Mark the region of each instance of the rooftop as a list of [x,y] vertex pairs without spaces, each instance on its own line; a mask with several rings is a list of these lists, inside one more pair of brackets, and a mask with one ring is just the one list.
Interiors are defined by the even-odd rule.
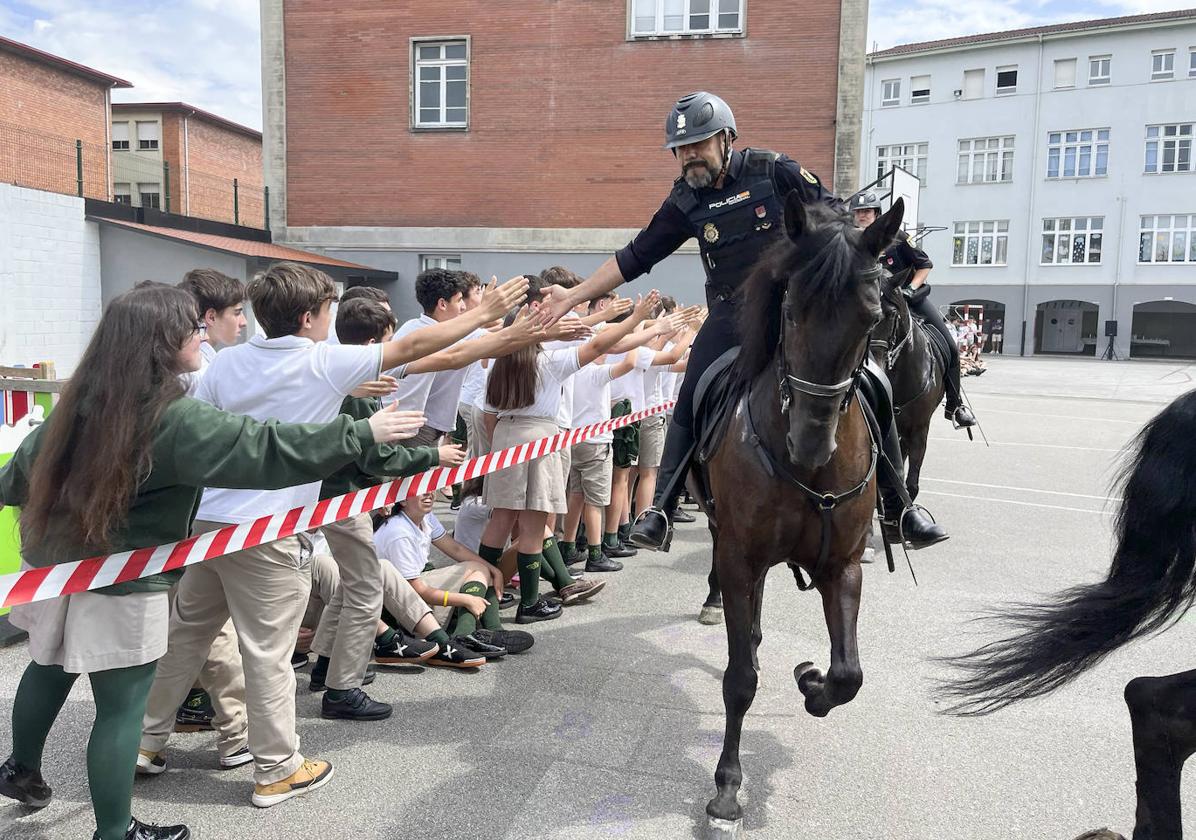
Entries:
[[174,112],[197,117],[232,131],[252,137],[260,141],[263,137],[261,132],[184,102],[113,102],[111,106],[114,114],[123,111],[132,111],[136,110]]
[[1196,8],[1171,11],[1079,21],[1027,28],[900,45],[870,53],[869,59],[897,57],[916,53],[938,51],[1046,36],[1077,34],[1092,31],[1187,20],[1196,20]]
[[132,88],[133,84],[125,80],[43,51],[23,43],[0,36],[0,50],[9,52],[83,78],[106,87],[117,88]]

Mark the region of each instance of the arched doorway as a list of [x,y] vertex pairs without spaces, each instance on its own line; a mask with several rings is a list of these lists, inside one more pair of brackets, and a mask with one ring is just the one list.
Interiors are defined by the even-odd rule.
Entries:
[[1097,304],[1087,301],[1061,299],[1042,302],[1036,306],[1034,353],[1081,355],[1095,356],[1099,340],[1097,331],[1099,308]]
[[1134,358],[1161,357],[1196,358],[1196,305],[1182,301],[1168,300],[1158,300],[1134,304],[1130,336],[1130,354]]
[[[983,336],[985,342],[981,352],[991,352],[1002,353],[1005,333],[1005,304],[998,301],[983,299],[967,299],[953,302],[946,307],[940,307],[949,324],[955,317],[961,320],[972,319]],[[1016,343],[1013,352],[1017,352]]]

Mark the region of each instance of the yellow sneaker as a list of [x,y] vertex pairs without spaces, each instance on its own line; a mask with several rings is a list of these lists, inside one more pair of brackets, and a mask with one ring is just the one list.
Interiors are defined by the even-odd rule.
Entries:
[[155,775],[163,773],[166,769],[166,761],[162,753],[150,751],[143,749],[139,749],[136,764],[136,773],[144,775]]
[[291,776],[277,782],[267,785],[256,784],[251,803],[259,808],[267,808],[299,795],[312,791],[326,784],[333,777],[333,766],[327,761],[307,759]]

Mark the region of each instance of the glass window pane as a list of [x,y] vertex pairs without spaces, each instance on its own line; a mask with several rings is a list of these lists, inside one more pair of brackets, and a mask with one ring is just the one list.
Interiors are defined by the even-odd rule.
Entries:
[[1066,177],[1074,177],[1076,173],[1076,147],[1065,147],[1064,163],[1063,168],[1063,175]]
[[1080,155],[1077,174],[1086,176],[1091,174],[1091,146],[1082,146],[1080,149]]
[[1156,172],[1158,167],[1157,152],[1157,142],[1148,142],[1146,145],[1146,152],[1145,171],[1150,172]]
[[1061,263],[1066,263],[1070,262],[1069,255],[1069,249],[1071,248],[1072,238],[1070,235],[1060,235],[1058,240],[1057,261]]
[[994,237],[990,236],[985,236],[981,238],[981,255],[980,260],[981,264],[989,265],[993,263],[993,241]]
[[967,238],[967,263],[974,265],[978,263],[978,253],[979,237],[971,236]]
[[451,123],[465,123],[467,118],[467,112],[465,108],[446,108],[446,120]]
[[1108,150],[1107,146],[1098,146],[1094,175],[1106,175],[1108,163]]
[[1047,141],[1051,144],[1059,144],[1061,141],[1061,133],[1050,133]]
[[445,57],[449,59],[462,59],[466,58],[466,45],[462,42],[445,45]]
[[997,240],[995,260],[995,264],[1000,265],[1005,265],[1007,262],[1007,237],[1001,236]]
[[466,103],[466,86],[464,82],[449,82],[446,87],[446,106],[450,108],[464,108]]
[[1042,238],[1042,252],[1041,263],[1053,263],[1054,259],[1054,235],[1044,235]]
[[690,0],[690,20],[689,25],[691,29],[703,30],[709,28],[710,24],[710,0]]
[[1059,176],[1060,156],[1060,150],[1057,148],[1050,148],[1048,155],[1048,170],[1047,177],[1054,178]]
[[689,28],[692,30],[706,30],[710,28],[710,16],[706,14],[691,14],[689,20]]
[[1173,233],[1171,254],[1174,261],[1183,261],[1185,255],[1187,251],[1187,231],[1176,231]]
[[1144,232],[1140,234],[1139,256],[1139,262],[1151,262],[1151,250],[1152,234],[1148,232]]
[[634,31],[639,32],[652,32],[655,28],[655,13],[656,5],[655,0],[635,0],[633,13],[634,15]]
[[420,68],[420,73],[419,77],[421,81],[439,81],[441,68],[438,66],[433,66],[429,67],[425,66]]
[[740,25],[738,11],[731,13],[721,13],[718,17],[718,28],[723,29],[738,29]]
[[957,183],[968,183],[969,159],[967,155],[961,155],[958,160]]
[[420,108],[438,107],[440,104],[440,87],[439,83],[433,82],[434,83],[421,82],[420,87]]
[[432,45],[430,46],[420,46],[418,49],[420,59],[427,60],[438,60],[441,56],[441,47],[438,45]]
[[1083,235],[1078,235],[1073,238],[1072,247],[1071,262],[1079,264],[1085,262],[1085,249],[1087,237]]
[[1154,261],[1159,262],[1165,262],[1168,258],[1168,251],[1169,239],[1168,235],[1165,231],[1155,232],[1155,238]]
[[666,31],[681,31],[684,27],[684,0],[663,0],[664,4],[663,13],[663,29]]
[[419,122],[425,124],[432,124],[440,122],[440,113],[438,108],[421,108],[419,112]]
[[465,80],[467,69],[465,65],[453,65],[445,67],[445,78],[450,81],[459,80]]
[[955,265],[959,265],[963,264],[964,246],[964,242],[963,237],[955,236],[953,240],[953,252],[952,263]]
[[1095,233],[1090,236],[1089,242],[1088,263],[1099,263],[1101,260],[1101,251],[1103,238],[1101,233]]

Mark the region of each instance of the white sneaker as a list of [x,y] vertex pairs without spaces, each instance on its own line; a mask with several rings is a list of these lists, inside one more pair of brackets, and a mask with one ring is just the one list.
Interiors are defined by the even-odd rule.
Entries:
[[167,768],[166,761],[162,753],[139,749],[136,764],[136,773],[144,775],[157,775],[163,773]]

